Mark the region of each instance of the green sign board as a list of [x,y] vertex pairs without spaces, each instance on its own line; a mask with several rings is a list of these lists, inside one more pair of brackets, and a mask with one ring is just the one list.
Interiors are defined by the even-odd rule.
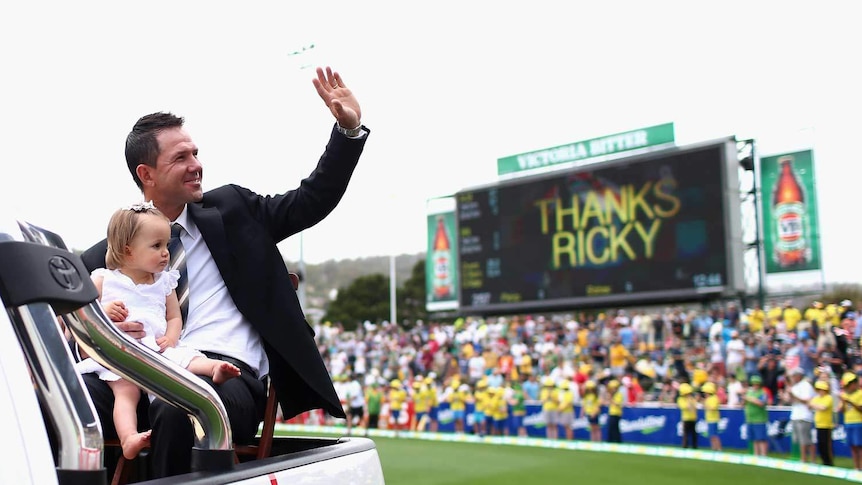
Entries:
[[763,216],[763,245],[766,273],[778,273],[796,271],[821,270],[820,237],[813,167],[813,151],[807,150],[760,158],[761,207]]
[[459,293],[458,288],[458,277],[456,225],[455,211],[449,211],[428,215],[428,243],[426,255],[426,310],[431,311],[457,309]]
[[635,150],[658,146],[674,142],[674,127],[672,122],[588,140],[575,142],[555,147],[497,159],[498,175],[505,175],[525,171],[539,169],[578,161],[590,158],[609,156]]

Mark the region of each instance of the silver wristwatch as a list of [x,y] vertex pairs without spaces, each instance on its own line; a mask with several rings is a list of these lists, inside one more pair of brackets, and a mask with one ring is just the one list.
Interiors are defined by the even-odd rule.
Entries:
[[346,136],[352,138],[354,138],[360,135],[362,131],[362,127],[361,123],[354,128],[350,129],[345,128],[340,125],[337,122],[336,127],[337,131]]

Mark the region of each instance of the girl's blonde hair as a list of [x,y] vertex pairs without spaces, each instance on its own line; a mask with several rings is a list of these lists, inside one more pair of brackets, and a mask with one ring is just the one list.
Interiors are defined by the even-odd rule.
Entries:
[[124,249],[135,237],[141,225],[141,216],[146,214],[153,215],[169,220],[166,216],[153,206],[151,202],[135,204],[131,206],[119,209],[112,215],[107,228],[107,250],[105,260],[107,268],[113,270],[120,268],[124,262]]

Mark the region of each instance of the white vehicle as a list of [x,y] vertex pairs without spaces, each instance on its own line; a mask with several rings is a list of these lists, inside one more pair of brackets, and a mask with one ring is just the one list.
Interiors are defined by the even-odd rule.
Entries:
[[102,429],[85,386],[74,368],[72,356],[56,316],[60,315],[78,342],[95,360],[168,402],[188,411],[197,431],[190,474],[136,483],[157,484],[347,484],[351,483],[380,484],[385,483],[375,444],[367,438],[327,438],[275,437],[271,457],[235,464],[230,429],[222,402],[210,387],[186,370],[133,341],[111,324],[96,300],[97,293],[80,258],[67,250],[60,236],[23,222],[7,228],[0,222],[0,298],[6,310],[0,317],[0,412],[4,425],[4,464],[0,469],[0,484],[102,485],[110,481],[104,466]]

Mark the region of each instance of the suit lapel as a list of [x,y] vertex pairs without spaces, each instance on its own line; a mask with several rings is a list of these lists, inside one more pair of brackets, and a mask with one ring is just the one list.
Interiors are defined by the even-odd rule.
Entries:
[[188,204],[190,214],[201,233],[208,248],[214,259],[224,281],[228,285],[232,279],[232,269],[230,253],[227,244],[227,240],[223,221],[217,208],[212,207],[206,208],[199,203]]

